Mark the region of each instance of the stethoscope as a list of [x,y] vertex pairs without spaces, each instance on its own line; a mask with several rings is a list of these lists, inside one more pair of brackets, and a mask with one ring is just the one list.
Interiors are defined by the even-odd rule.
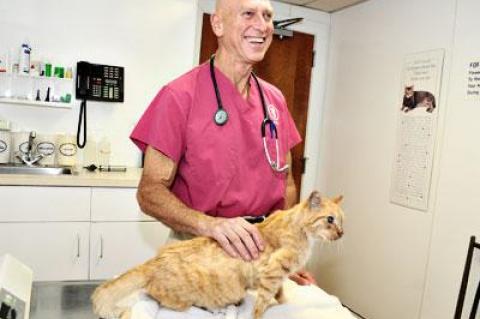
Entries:
[[[289,169],[289,165],[287,164],[281,167],[279,162],[280,158],[279,153],[278,132],[275,123],[270,118],[268,113],[262,88],[254,72],[251,73],[251,74],[256,83],[260,95],[264,116],[261,126],[261,135],[262,137],[265,155],[269,164],[274,171],[282,173],[287,171]],[[221,126],[225,125],[228,120],[228,114],[223,106],[214,71],[214,63],[215,55],[212,55],[210,59],[210,73],[217,100],[217,110],[214,115],[214,121],[216,125]],[[267,124],[270,130],[271,138],[275,138],[276,159],[272,160],[268,151],[265,130]]]

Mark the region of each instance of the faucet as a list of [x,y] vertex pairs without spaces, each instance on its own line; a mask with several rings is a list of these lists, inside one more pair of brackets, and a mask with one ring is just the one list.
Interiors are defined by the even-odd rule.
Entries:
[[28,145],[26,153],[17,154],[16,156],[25,164],[28,166],[32,166],[44,157],[44,154],[38,153],[34,148],[34,140],[36,136],[36,132],[35,131],[31,131],[29,135]]

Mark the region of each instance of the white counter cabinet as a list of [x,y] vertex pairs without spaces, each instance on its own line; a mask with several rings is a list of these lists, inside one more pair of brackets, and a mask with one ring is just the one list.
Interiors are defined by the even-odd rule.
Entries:
[[34,281],[79,280],[88,279],[89,245],[89,234],[90,224],[87,222],[24,222],[22,223],[0,223],[0,254],[9,253],[30,267],[34,272]]
[[92,187],[48,187],[26,186],[0,186],[0,254],[10,253],[33,269],[35,281],[81,280],[110,278],[152,257],[165,242],[168,235],[168,228],[142,213],[136,202],[136,188]]
[[169,232],[167,227],[141,212],[136,201],[136,188],[92,188],[91,213],[90,252],[90,279],[96,280],[109,278],[122,273],[126,270],[145,261],[155,255],[159,247],[166,242]]
[[103,222],[99,223],[92,223],[90,236],[90,279],[94,280],[105,279],[118,275],[138,264],[142,263],[155,255],[160,245],[157,243],[165,243],[168,233],[168,229],[159,222]]

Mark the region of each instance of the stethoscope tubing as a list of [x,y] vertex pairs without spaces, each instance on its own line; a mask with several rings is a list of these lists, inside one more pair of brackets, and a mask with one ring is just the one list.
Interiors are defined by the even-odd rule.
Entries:
[[[280,168],[279,160],[280,158],[279,153],[278,132],[275,123],[270,118],[267,109],[264,94],[258,79],[253,71],[251,74],[256,83],[260,96],[264,117],[261,126],[261,135],[263,143],[265,155],[269,164],[274,171],[282,173],[288,170],[289,165],[287,164]],[[215,55],[212,55],[210,59],[210,74],[216,97],[217,103],[217,110],[214,116],[214,121],[217,125],[222,126],[228,121],[228,114],[224,108],[216,79],[214,68],[214,63]],[[275,139],[276,160],[272,160],[268,151],[265,129],[267,125],[269,126],[271,138]],[[220,112],[224,116],[220,122],[217,117],[217,116]]]

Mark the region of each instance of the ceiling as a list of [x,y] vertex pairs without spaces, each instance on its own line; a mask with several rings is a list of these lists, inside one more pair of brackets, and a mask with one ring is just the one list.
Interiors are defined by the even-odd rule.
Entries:
[[302,6],[327,12],[334,12],[345,8],[353,5],[359,3],[367,1],[368,0],[276,0],[280,2],[301,6]]

